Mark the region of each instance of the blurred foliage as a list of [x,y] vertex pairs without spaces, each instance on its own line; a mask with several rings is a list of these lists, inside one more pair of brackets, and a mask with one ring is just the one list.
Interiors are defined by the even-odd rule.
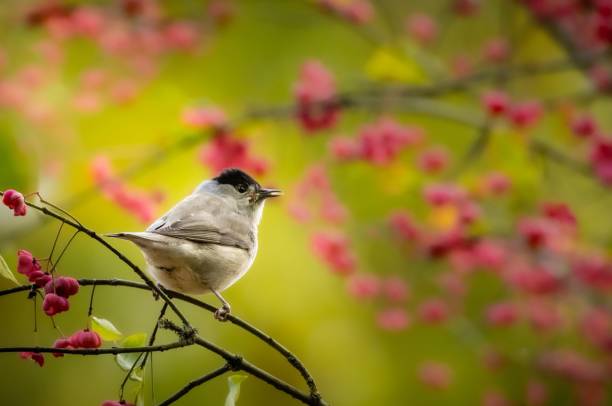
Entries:
[[[259,253],[251,271],[225,294],[235,313],[280,341],[303,361],[318,382],[320,391],[332,405],[386,405],[479,404],[485,390],[501,391],[514,404],[524,404],[525,385],[536,376],[550,388],[550,405],[574,405],[573,387],[555,376],[542,375],[534,363],[534,355],[549,349],[571,347],[595,357],[599,356],[570,324],[555,334],[534,334],[525,321],[505,330],[484,324],[486,306],[508,295],[509,288],[491,273],[477,273],[470,279],[460,313],[441,326],[418,322],[415,305],[432,296],[443,296],[436,279],[450,264],[411,254],[393,239],[387,220],[393,209],[409,209],[412,216],[427,226],[443,228],[453,214],[432,211],[421,195],[425,185],[452,180],[474,191],[483,174],[494,170],[505,173],[512,181],[512,194],[480,205],[486,221],[475,225],[473,234],[506,237],[514,233],[517,220],[536,211],[543,200],[568,202],[579,221],[580,245],[607,252],[612,241],[611,193],[596,180],[536,154],[526,146],[532,138],[542,139],[579,159],[589,152],[570,132],[563,107],[553,109],[527,134],[506,124],[493,127],[487,148],[460,173],[427,174],[417,169],[418,153],[407,149],[388,165],[376,166],[364,161],[337,163],[328,151],[331,136],[354,133],[385,114],[404,124],[425,128],[429,145],[443,145],[455,165],[465,156],[479,132],[464,121],[485,120],[478,95],[493,83],[435,99],[434,115],[391,95],[376,105],[362,105],[343,113],[335,128],[312,135],[287,116],[239,121],[235,131],[256,155],[265,157],[271,166],[260,182],[286,190],[285,197],[268,203],[260,229]],[[147,167],[126,181],[132,186],[164,197],[158,215],[192,191],[197,184],[215,174],[200,161],[200,148],[212,135],[203,132],[201,141],[177,150],[172,147],[184,137],[201,134],[181,121],[181,114],[188,106],[219,105],[233,119],[253,110],[292,105],[294,86],[303,62],[320,59],[334,76],[339,94],[368,89],[443,83],[451,74],[449,67],[453,55],[479,55],[484,39],[504,34],[516,46],[512,63],[547,61],[565,57],[561,49],[515,1],[483,1],[478,17],[460,19],[447,11],[448,1],[408,2],[397,0],[372,1],[376,19],[363,27],[340,20],[310,1],[245,0],[232,2],[234,12],[229,24],[210,24],[204,1],[158,1],[168,19],[185,19],[202,28],[196,48],[165,54],[154,61],[152,77],[142,80],[124,59],[110,56],[81,37],[65,41],[63,62],[55,65],[40,50],[48,37],[43,28],[25,25],[24,16],[38,1],[4,0],[0,12],[0,49],[7,57],[0,78],[7,81],[24,67],[35,67],[51,80],[37,91],[32,102],[52,108],[52,120],[40,120],[0,106],[0,190],[12,188],[28,193],[38,191],[48,200],[68,209],[79,221],[100,233],[143,229],[142,222],[105,198],[92,182],[91,163],[98,155],[109,157],[119,173],[155,156]],[[361,301],[347,293],[346,280],[337,276],[311,252],[311,233],[330,227],[318,221],[299,223],[289,214],[289,204],[300,197],[297,185],[315,162],[326,165],[333,190],[350,215],[343,228],[357,255],[358,271],[383,277],[399,275],[410,285],[410,325],[403,331],[386,331],[375,323],[384,299]],[[49,357],[43,369],[12,354],[1,354],[0,364],[6,373],[0,385],[3,403],[31,405],[94,404],[116,398],[124,373],[110,357]],[[118,287],[97,287],[93,314],[109,321],[117,328],[100,327],[112,336],[123,333],[122,346],[129,346],[130,338],[150,334],[162,304],[152,300],[149,293]],[[144,383],[145,404],[156,404],[187,383],[222,364],[216,356],[192,347],[154,355]],[[215,321],[209,313],[183,304],[179,305],[205,338],[244,357],[299,388],[305,387],[297,374],[282,358],[240,330]],[[4,207],[0,217],[1,253],[14,270],[17,249],[28,249],[40,258],[48,256],[59,224],[39,221],[36,213],[14,219]],[[59,335],[37,305],[38,332],[33,333],[33,305],[24,294],[1,298],[3,334],[0,345],[50,345]],[[80,235],[62,259],[58,272],[78,278],[135,278],[120,261]],[[138,83],[138,93],[128,102],[114,103],[108,95],[90,112],[75,107],[75,97],[82,89],[83,72],[98,68]],[[575,94],[590,84],[580,72],[570,71],[498,83],[510,94],[521,99],[552,99]],[[417,9],[437,16],[443,37],[426,52],[405,34],[405,18]],[[293,401],[254,378],[238,384],[241,405],[285,405]],[[86,327],[90,288],[83,288],[71,301],[71,311],[55,318],[64,334]],[[225,378],[206,383],[176,403],[182,405],[222,404],[228,392]],[[442,361],[453,369],[448,390],[435,390],[422,383],[418,371],[423,361]],[[609,98],[600,97],[578,106],[595,114],[602,129],[611,126]],[[483,361],[491,348],[507,357],[504,368],[490,370]],[[140,252],[128,243],[112,242],[138,264],[144,265]],[[69,1],[64,4],[118,7],[119,1]],[[170,342],[173,334],[160,330],[158,342]],[[134,363],[132,358],[118,361],[124,370]],[[59,244],[65,244],[71,234],[64,229]],[[568,302],[561,311],[569,313],[575,303]],[[10,281],[1,279],[0,288],[12,287]],[[440,113],[440,105],[457,109]],[[217,305],[214,296],[203,299]]]

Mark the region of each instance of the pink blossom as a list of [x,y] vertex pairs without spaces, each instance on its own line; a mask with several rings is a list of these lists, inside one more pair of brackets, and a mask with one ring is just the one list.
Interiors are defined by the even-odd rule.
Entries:
[[447,319],[449,311],[447,304],[443,300],[436,298],[426,300],[419,305],[418,312],[420,318],[423,322],[428,323],[435,324],[443,322]]
[[597,289],[607,290],[612,290],[612,264],[601,258],[592,256],[590,257],[584,257],[576,259],[572,265],[573,272],[582,283]]
[[552,236],[552,230],[548,221],[540,218],[525,218],[520,221],[518,227],[518,231],[530,248],[536,249],[544,247],[548,245]]
[[538,295],[543,295],[558,292],[562,286],[561,280],[549,270],[547,268],[540,266],[536,267],[530,266],[522,266],[510,271],[508,277],[511,283],[519,289],[527,293]]
[[334,99],[336,94],[336,87],[334,78],[328,70],[319,61],[311,60],[304,63],[301,68],[299,78],[294,89],[294,93],[298,103],[297,112],[297,116],[303,128],[310,132],[332,127],[337,121],[339,117],[339,109]]
[[542,382],[532,379],[528,381],[525,391],[525,402],[526,406],[543,406],[548,404],[549,398],[549,392],[546,386]]
[[45,360],[43,354],[35,352],[21,352],[19,356],[23,359],[31,359],[41,367],[43,367]]
[[577,226],[577,220],[575,215],[567,204],[563,203],[553,202],[547,202],[542,205],[542,211],[544,216],[562,225],[567,226],[573,228]]
[[401,308],[390,308],[379,312],[376,319],[378,326],[383,329],[389,331],[399,331],[403,330],[407,328],[410,322],[407,312]]
[[593,117],[587,114],[585,114],[574,117],[571,122],[571,128],[573,133],[577,136],[583,138],[587,138],[595,136],[598,131],[598,127],[596,122]]
[[431,361],[426,361],[419,366],[418,375],[421,382],[427,386],[434,389],[447,389],[451,382],[452,378],[452,371],[448,365],[443,363]]
[[493,269],[497,269],[504,265],[508,257],[508,253],[505,247],[495,241],[483,239],[477,242],[473,247],[472,253],[476,264],[482,267]]
[[602,366],[594,361],[588,359],[578,353],[571,350],[564,349],[547,352],[541,355],[539,361],[540,367],[548,371],[558,375],[578,382],[585,383],[599,382],[605,375],[605,371]]
[[376,165],[387,165],[397,157],[405,148],[416,145],[422,141],[424,137],[424,133],[420,128],[414,127],[406,127],[389,118],[383,117],[376,122],[363,127],[360,131],[358,141],[360,158],[370,162]]
[[512,185],[510,180],[505,174],[498,172],[492,172],[485,176],[483,183],[485,190],[489,193],[493,195],[498,196],[505,194],[510,189]]
[[428,45],[436,40],[438,33],[438,28],[436,23],[429,15],[422,13],[417,13],[408,17],[406,24],[406,29],[413,39],[422,45]]
[[350,294],[358,299],[369,299],[375,297],[379,294],[380,290],[380,280],[376,275],[372,274],[367,274],[357,274],[350,277],[347,282],[347,288]]
[[489,306],[486,311],[486,317],[489,323],[495,326],[509,326],[513,324],[517,320],[518,316],[518,310],[515,304],[508,302],[500,302]]
[[484,46],[483,53],[484,58],[490,62],[496,63],[500,63],[506,61],[510,54],[510,46],[506,39],[502,38],[493,38],[486,42]]
[[340,275],[347,275],[353,273],[357,265],[356,259],[352,251],[349,246],[349,241],[344,235],[336,233],[327,233],[319,232],[311,236],[311,245],[314,253],[328,265],[331,267],[334,272]]
[[510,102],[509,98],[505,92],[499,91],[494,91],[485,92],[482,97],[482,103],[489,115],[494,116],[498,116],[503,115],[507,112],[509,108]]
[[16,191],[17,190],[9,189],[4,192],[2,200],[3,204],[13,211],[14,216],[25,216],[27,212],[27,208],[24,197],[21,193]]
[[227,133],[218,133],[210,142],[203,147],[200,153],[200,160],[214,172],[220,172],[225,169],[234,167],[243,169],[256,175],[260,176],[267,172],[268,168],[268,164],[264,159],[254,156],[250,150],[250,146],[246,140],[239,139]]
[[506,397],[501,393],[495,390],[488,390],[483,396],[482,402],[482,406],[508,406],[511,404]]
[[98,156],[93,159],[90,165],[90,169],[94,182],[102,191],[104,196],[135,216],[144,223],[149,222],[155,218],[156,211],[160,202],[156,193],[149,194],[127,185],[120,177],[115,175],[114,171],[108,158],[104,156]]
[[410,294],[410,290],[408,285],[406,281],[398,276],[390,276],[382,282],[382,291],[388,301],[395,303],[401,303],[405,302],[408,298]]
[[357,25],[362,25],[367,23],[371,21],[374,16],[374,10],[372,6],[368,0],[353,0],[351,1],[345,4],[345,5],[342,9],[341,13],[348,21],[353,23]]
[[225,127],[228,123],[226,115],[224,111],[215,107],[193,107],[184,110],[182,116],[182,121],[186,124],[195,128],[204,129],[210,128],[221,129]]
[[516,127],[520,129],[525,129],[535,125],[542,115],[543,111],[541,104],[538,101],[532,100],[514,104],[510,108],[508,115],[510,122]]
[[608,311],[602,308],[596,308],[590,310],[582,316],[582,319],[580,324],[582,333],[590,342],[599,347],[606,350],[612,350],[612,314]]
[[389,222],[392,229],[398,236],[407,241],[415,241],[418,239],[420,232],[418,226],[414,222],[408,213],[404,211],[397,211],[392,213],[389,217]]
[[465,197],[465,192],[456,186],[451,184],[432,184],[425,187],[424,192],[426,201],[433,206],[442,206],[458,202]]
[[590,160],[594,171],[597,177],[607,186],[612,185],[612,140],[605,138],[606,139],[600,137],[593,145],[590,157]]
[[461,16],[470,16],[476,13],[480,10],[480,0],[454,0],[453,5],[453,9],[455,13]]
[[555,304],[542,301],[529,301],[526,310],[526,316],[533,328],[537,331],[549,331],[558,327],[561,323],[561,317],[557,309],[554,305]]
[[163,34],[165,41],[169,47],[182,50],[191,50],[196,47],[198,39],[198,34],[196,28],[190,24],[185,22],[173,22],[164,27]]
[[333,157],[341,161],[346,161],[353,160],[359,157],[360,153],[359,146],[355,139],[348,137],[335,137],[330,140],[329,146],[329,150]]
[[424,172],[433,174],[438,173],[443,170],[448,166],[449,162],[449,156],[448,152],[444,149],[437,147],[424,151],[419,157],[419,166]]

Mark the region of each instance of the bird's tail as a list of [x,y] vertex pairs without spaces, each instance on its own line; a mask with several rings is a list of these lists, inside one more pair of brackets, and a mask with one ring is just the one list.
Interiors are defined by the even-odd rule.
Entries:
[[141,246],[149,246],[155,244],[164,243],[167,237],[158,234],[147,232],[122,232],[118,233],[105,234],[104,236],[107,237],[117,238],[127,240]]

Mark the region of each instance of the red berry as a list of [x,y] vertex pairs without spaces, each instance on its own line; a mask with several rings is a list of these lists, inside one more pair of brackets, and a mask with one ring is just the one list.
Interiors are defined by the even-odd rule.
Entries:
[[[70,339],[66,338],[60,338],[55,341],[53,345],[53,348],[57,348],[61,349],[66,348],[72,348],[71,342]],[[55,357],[62,357],[65,355],[62,353],[57,352],[59,353],[53,353],[51,354]]]
[[45,286],[45,291],[47,294],[54,293],[62,297],[67,298],[76,294],[79,290],[79,284],[77,280],[71,277],[57,277],[48,282]]
[[53,316],[56,314],[69,310],[69,303],[67,299],[63,297],[57,295],[53,293],[49,293],[45,295],[43,303],[43,309],[45,313],[49,316]]
[[24,197],[21,193],[16,191],[17,190],[9,189],[4,192],[2,201],[4,205],[5,205],[14,212],[14,216],[23,216],[27,213],[27,208]]
[[70,344],[75,348],[99,348],[101,345],[101,340],[100,336],[96,332],[87,329],[75,332],[70,338]]

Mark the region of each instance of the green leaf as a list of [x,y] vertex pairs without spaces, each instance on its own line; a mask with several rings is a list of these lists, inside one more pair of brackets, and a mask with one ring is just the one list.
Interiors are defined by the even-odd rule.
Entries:
[[415,61],[397,54],[397,53],[385,48],[379,48],[373,54],[366,63],[365,70],[366,74],[370,79],[378,81],[384,81],[420,83],[424,81],[425,76],[422,70]]
[[[147,345],[147,333],[138,333],[129,336],[124,339],[121,343],[121,348],[127,348],[142,347]],[[122,354],[117,354],[115,359],[120,368],[128,372],[136,362],[139,357],[140,353],[124,353]],[[137,380],[143,379],[133,372],[131,378]]]
[[241,384],[247,377],[247,375],[243,375],[235,374],[237,375],[232,375],[228,377],[228,384],[229,390],[225,402],[225,406],[235,406],[240,394],[240,390]]
[[0,254],[0,276],[10,280],[16,284],[16,285],[20,285],[13,273],[10,269],[8,265],[2,256]]
[[115,341],[121,338],[122,334],[113,324],[113,323],[106,319],[91,316],[92,323],[92,330],[98,333],[103,340],[108,341]]

